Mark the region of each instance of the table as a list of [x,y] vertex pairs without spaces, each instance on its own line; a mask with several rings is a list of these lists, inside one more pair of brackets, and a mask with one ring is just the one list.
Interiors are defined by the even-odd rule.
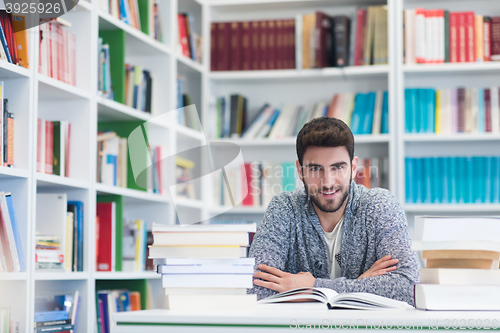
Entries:
[[232,310],[176,311],[157,309],[123,313],[117,313],[112,317],[118,324],[112,328],[112,333],[162,332],[252,332],[256,331],[278,333],[292,330],[303,331],[310,331],[342,329],[373,331],[373,330],[390,332],[406,330],[428,330],[440,328],[462,328],[466,330],[471,329],[484,328],[500,330],[500,311],[433,311],[409,310],[328,310],[322,306],[307,310],[299,304],[261,304],[254,310]]

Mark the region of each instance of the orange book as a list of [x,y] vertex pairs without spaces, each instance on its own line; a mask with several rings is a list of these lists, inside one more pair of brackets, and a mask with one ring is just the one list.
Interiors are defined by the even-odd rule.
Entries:
[[141,296],[140,292],[135,292],[137,291],[132,292],[132,290],[129,294],[130,298],[131,309],[132,311],[136,311],[141,310],[141,299],[140,301]]
[[26,19],[24,16],[12,15],[13,28],[15,33],[17,44],[18,59],[19,65],[28,69],[29,68],[28,55],[27,41],[26,26]]

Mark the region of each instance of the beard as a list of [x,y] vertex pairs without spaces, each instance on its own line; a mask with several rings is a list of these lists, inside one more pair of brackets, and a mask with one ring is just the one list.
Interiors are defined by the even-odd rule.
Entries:
[[[319,190],[313,192],[309,190],[309,186],[303,181],[306,192],[309,197],[313,203],[317,206],[320,211],[327,213],[334,213],[338,211],[343,205],[347,199],[350,192],[351,184],[350,181],[346,189],[342,186],[334,188],[340,190],[341,194],[340,200],[337,205],[334,205],[334,201],[330,199],[325,200],[328,201],[323,204],[319,197]],[[327,188],[324,188],[321,190],[326,191],[331,190]],[[351,179],[351,177],[348,178]],[[352,171],[351,174],[352,176]]]

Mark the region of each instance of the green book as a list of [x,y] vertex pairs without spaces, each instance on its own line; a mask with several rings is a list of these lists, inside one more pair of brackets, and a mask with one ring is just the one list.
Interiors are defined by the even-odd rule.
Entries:
[[110,67],[112,90],[114,94],[114,100],[120,103],[125,103],[125,53],[125,41],[126,37],[124,30],[103,30],[98,32],[103,41],[103,44],[109,44],[110,61],[109,65]]
[[282,185],[282,190],[285,191],[291,191],[295,190],[295,162],[283,162],[282,165],[283,170]]
[[63,139],[62,136],[63,134],[61,121],[54,121],[53,124],[53,175],[65,176],[61,171],[61,164],[65,162],[63,160],[64,158],[64,149],[62,146]]
[[[114,131],[120,137],[128,139],[129,151],[127,165],[127,188],[144,191],[147,191],[148,182],[147,181],[147,176],[150,158],[148,149],[147,148],[149,145],[147,135],[147,124],[143,121],[131,121],[129,122],[124,121],[120,122],[98,122],[98,131]],[[139,127],[142,129],[142,135],[138,137],[129,138],[130,134]],[[136,179],[133,172],[132,165],[132,161],[136,170],[143,170]],[[132,157],[131,154],[130,147],[132,147]]]
[[110,203],[115,201],[116,211],[116,219],[115,231],[116,235],[115,246],[115,253],[116,257],[115,262],[115,271],[122,271],[122,262],[123,258],[122,253],[123,244],[122,246],[123,232],[123,212],[124,202],[122,196],[114,195],[98,195],[97,198],[97,202]]
[[449,28],[449,11],[445,10],[444,13],[444,34],[445,54],[445,61],[446,63],[450,62],[450,55],[449,38],[450,40],[449,33],[450,29]]
[[150,31],[150,15],[151,6],[153,1],[151,0],[138,0],[138,6],[140,23],[142,32],[154,38],[154,34],[153,36],[151,36]]

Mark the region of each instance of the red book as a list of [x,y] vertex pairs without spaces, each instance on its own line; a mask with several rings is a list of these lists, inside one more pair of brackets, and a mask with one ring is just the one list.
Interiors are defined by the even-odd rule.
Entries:
[[484,42],[483,40],[484,50],[484,61],[491,61],[491,18],[484,15],[483,20],[483,34]]
[[357,14],[357,20],[356,35],[355,54],[354,65],[359,66],[363,65],[364,49],[365,32],[366,28],[366,23],[367,9],[358,9]]
[[50,121],[46,121],[45,134],[45,173],[50,174],[54,173],[53,172],[53,123]]
[[178,14],[178,19],[179,39],[182,50],[182,54],[185,56],[190,57],[190,52],[188,44],[188,40],[186,24],[186,19],[183,14]]
[[216,71],[217,69],[217,57],[216,59],[217,54],[216,50],[217,36],[217,27],[216,23],[211,23],[211,38],[210,40],[211,44],[210,59],[211,67],[211,71]]
[[363,185],[367,188],[371,188],[371,174],[370,172],[371,162],[370,158],[366,158],[364,159],[363,160],[364,171],[363,174]]
[[331,51],[332,46],[331,39],[332,41],[331,28],[331,18],[323,12],[316,12],[316,25],[314,37],[315,39],[314,43],[315,47],[315,68],[322,68],[330,66],[329,55],[331,55],[332,49]]
[[242,43],[241,47],[242,47],[241,53],[242,61],[242,70],[250,70],[251,68],[251,53],[250,49],[251,35],[251,27],[250,22],[242,22]]
[[475,52],[475,17],[474,12],[466,12],[465,15],[465,23],[466,31],[465,29],[466,43],[466,62],[474,62],[476,61]]
[[454,63],[459,62],[458,51],[458,37],[459,33],[458,32],[459,28],[458,27],[458,17],[459,13],[450,13],[449,16],[449,36],[450,58],[450,62]]
[[494,61],[500,61],[500,17],[492,17],[491,20],[491,60]]
[[260,70],[264,70],[268,69],[267,66],[269,54],[268,49],[268,21],[259,21],[259,43],[260,55],[259,68]]
[[64,64],[65,60],[63,50],[63,35],[62,28],[58,25],[56,25],[57,29],[57,31],[56,29],[58,41],[57,39],[57,60],[58,58],[57,67],[57,79],[64,82]]
[[467,32],[466,25],[466,14],[464,13],[458,13],[458,62],[466,62],[467,56],[467,42],[466,30]]
[[285,56],[284,47],[284,29],[283,31],[284,20],[277,20],[276,23],[276,36],[275,34],[276,50],[275,54],[276,60],[276,69],[284,69],[284,54]]
[[14,118],[13,113],[8,113],[7,120],[7,148],[5,152],[6,156],[6,165],[11,167],[14,163]]
[[97,271],[112,271],[113,265],[113,248],[114,243],[113,236],[113,229],[116,217],[115,212],[116,207],[114,202],[99,203],[96,203],[96,215],[99,219],[99,237],[98,244],[99,248],[97,260]]
[[252,70],[256,70],[260,69],[260,59],[261,55],[260,48],[260,38],[259,31],[260,33],[259,25],[259,21],[252,21],[250,25],[250,31],[251,41],[250,45],[251,61],[251,68]]
[[69,56],[71,60],[70,63],[69,67],[70,75],[70,83],[75,86],[76,86],[76,35],[71,33],[69,33]]
[[276,21],[272,20],[271,19],[268,23],[267,45],[268,47],[268,63],[267,68],[271,70],[277,69],[277,42],[276,38],[277,32]]
[[288,68],[293,69],[297,68],[296,67],[296,62],[295,57],[296,53],[295,46],[295,19],[286,20],[288,21],[288,34],[287,32],[288,40],[288,57],[287,55],[288,63]]
[[[248,190],[248,191],[247,195],[243,198],[242,205],[245,206],[253,206],[253,197],[251,184],[252,178],[252,172],[251,163],[245,163],[244,166],[244,177],[242,180],[246,186]],[[242,194],[245,195],[244,191]],[[244,185],[243,188],[244,190]]]
[[230,22],[223,23],[217,23],[217,70],[226,71],[230,70]]
[[485,88],[484,91],[484,102],[485,122],[485,132],[491,132],[492,130],[491,117],[491,91],[489,88]]
[[242,70],[242,26],[241,22],[232,22],[231,25],[231,55],[230,60],[231,58],[231,63],[230,70]]

